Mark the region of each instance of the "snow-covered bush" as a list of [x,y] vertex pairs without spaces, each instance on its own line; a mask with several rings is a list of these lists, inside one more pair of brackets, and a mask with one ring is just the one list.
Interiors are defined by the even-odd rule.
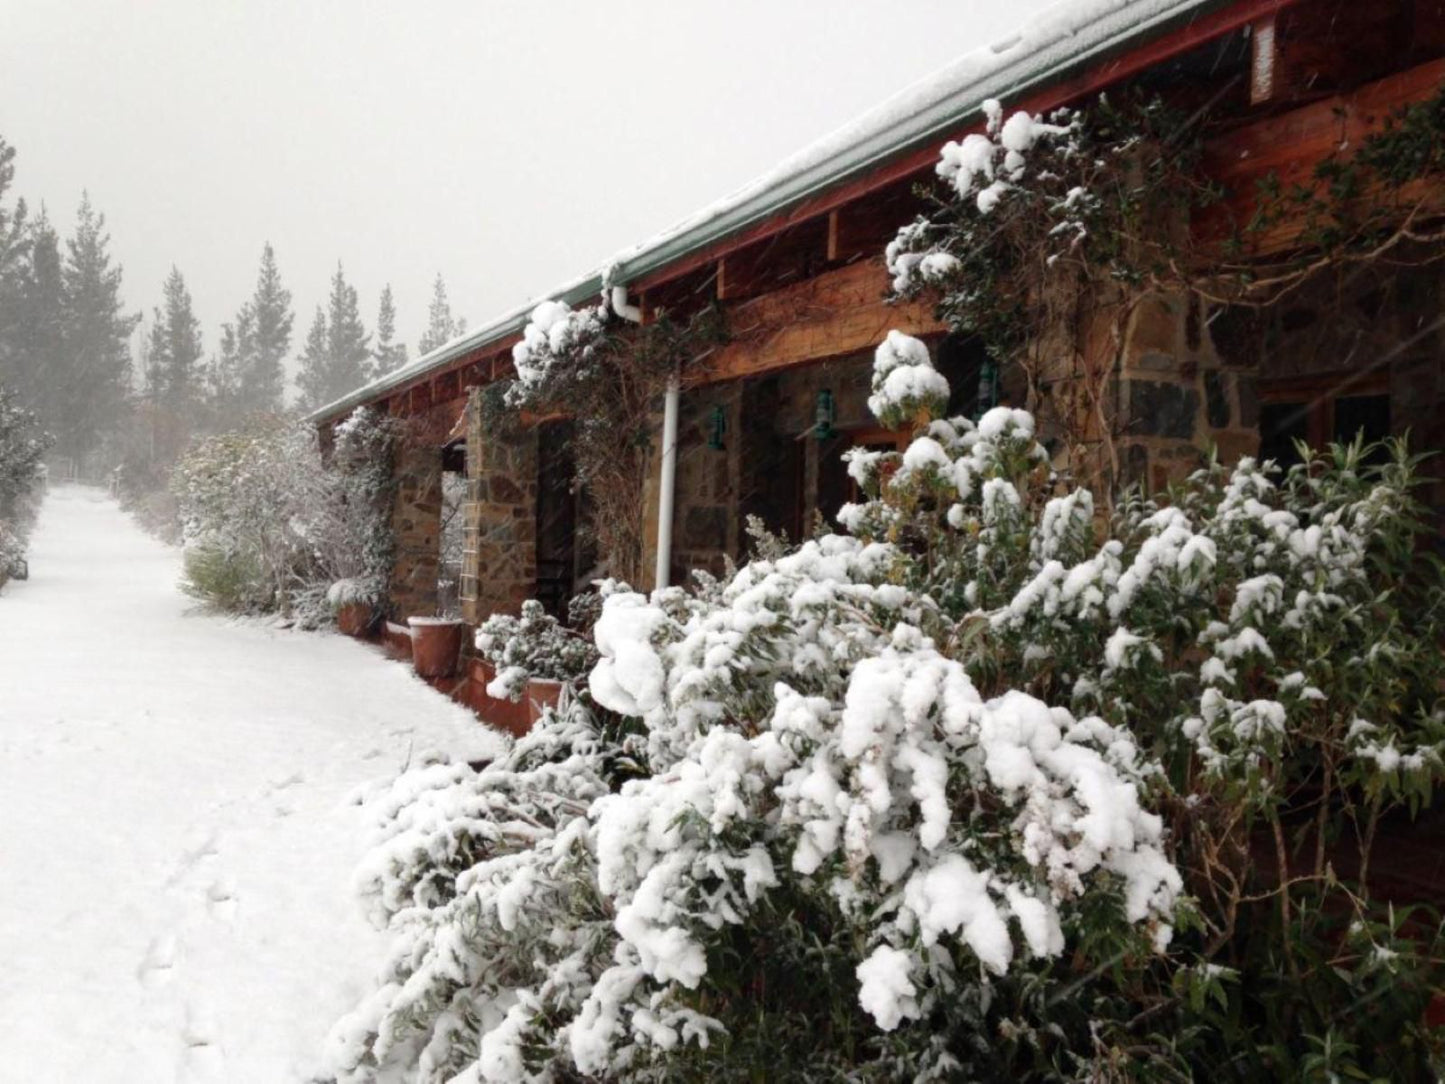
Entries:
[[548,300],[538,305],[532,313],[521,340],[513,348],[512,354],[517,380],[509,390],[510,404],[519,408],[527,406],[548,393],[556,394],[560,384],[585,380],[587,368],[604,343],[608,313],[604,306],[591,306],[576,310],[559,300]]
[[[523,1080],[573,1076],[713,1079],[762,1073],[790,1079],[995,1072],[1019,1059],[1050,1058],[1037,991],[1054,990],[1059,967],[1081,974],[1116,957],[1145,961],[1168,945],[1182,884],[1150,797],[1163,775],[1126,730],[1016,691],[986,698],[949,642],[955,612],[924,590],[935,562],[904,541],[827,536],[694,593],[610,594],[593,633],[601,658],[589,677],[590,694],[544,720],[507,762],[475,776],[456,768],[399,781],[382,813],[385,839],[366,867],[367,896],[398,938],[381,987],[334,1034],[340,1080],[378,1080],[378,1065],[412,1064],[417,1079]],[[979,485],[960,501],[978,512],[1004,505],[991,495],[1017,461],[1038,461],[1008,426],[971,444]],[[892,338],[890,352],[926,368],[926,351]],[[526,762],[539,747],[559,750],[569,767]],[[1071,1010],[1059,1016],[1087,1044],[1087,1017]],[[1013,1035],[994,1045],[982,1040],[1007,1024]]]
[[0,385],[0,583],[4,582],[23,559],[27,540],[38,510],[45,483],[44,455],[53,439],[40,429],[34,415],[18,406],[12,394]]
[[543,679],[575,683],[585,676],[597,659],[597,653],[588,638],[568,628],[547,612],[538,600],[527,600],[522,605],[518,616],[501,613],[491,614],[476,631],[474,638],[476,650],[495,668],[496,678],[488,689],[489,695],[520,700],[528,679]]
[[26,550],[23,542],[6,523],[0,520],[0,587],[9,580],[23,564]]
[[391,557],[389,506],[391,425],[365,407],[337,427],[330,462],[324,459],[311,427],[277,418],[259,419],[244,429],[203,440],[178,463],[170,484],[178,503],[186,552],[186,589],[209,604],[233,612],[288,612],[306,625],[318,624],[343,602],[376,602],[383,596]]
[[[1166,1018],[1155,1017],[1156,1040],[1193,1072],[1229,1071],[1250,1078],[1296,1077],[1320,1069],[1413,1079],[1441,1049],[1420,1024],[1425,1006],[1442,981],[1441,940],[1427,921],[1403,919],[1431,898],[1374,887],[1392,874],[1371,861],[1386,822],[1400,832],[1445,775],[1445,602],[1439,564],[1422,553],[1419,510],[1413,499],[1416,463],[1397,442],[1370,450],[1355,444],[1312,454],[1289,472],[1246,458],[1230,469],[1215,462],[1161,500],[1125,498],[1104,532],[1093,493],[1061,486],[1034,443],[1030,416],[999,407],[978,421],[933,422],[904,453],[856,453],[849,467],[874,498],[839,515],[860,539],[903,543],[914,585],[942,608],[947,623],[933,634],[944,653],[960,659],[984,696],[1026,694],[1129,734],[1167,767],[1158,806],[1176,829],[1169,852],[1187,876],[1201,930],[1176,952],[1168,990],[1212,988],[1212,997],[1191,995],[1175,1029],[1197,1031],[1200,1041],[1181,1049]],[[1120,1031],[1119,1049],[1138,1049],[1141,1036]]]
[[[1362,448],[1339,448],[1285,475],[1251,461],[1202,471],[1167,504],[1127,499],[1106,527],[1089,492],[1069,489],[1050,470],[1027,413],[1000,407],[974,422],[928,419],[935,376],[922,345],[893,335],[879,350],[874,410],[917,424],[906,452],[855,454],[849,466],[869,498],[840,514],[850,531],[770,554],[695,592],[610,593],[593,630],[599,657],[584,694],[485,772],[440,766],[402,777],[376,811],[383,835],[362,876],[372,915],[397,936],[380,988],[332,1036],[338,1080],[477,1080],[952,1079],[1288,1078],[1346,1069],[1404,1080],[1431,1058],[1422,1012],[1440,977],[1438,944],[1371,896],[1366,865],[1381,816],[1426,799],[1442,771],[1439,567],[1415,559],[1411,459],[1366,467]],[[921,372],[890,383],[901,358]]]
[[360,407],[334,428],[332,454],[306,501],[300,521],[305,536],[323,570],[334,581],[330,593],[334,598],[344,595],[347,601],[377,605],[384,599],[394,556],[391,510],[393,493],[392,456],[399,435],[399,424],[370,407]]

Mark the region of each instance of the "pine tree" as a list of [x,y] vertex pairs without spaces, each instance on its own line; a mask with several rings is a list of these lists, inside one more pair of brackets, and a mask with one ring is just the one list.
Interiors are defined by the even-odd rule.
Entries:
[[224,430],[232,429],[253,409],[248,399],[247,377],[254,372],[256,349],[256,315],[250,301],[239,309],[235,322],[222,323],[219,351],[208,367],[207,390],[217,428]]
[[370,355],[369,337],[360,319],[356,289],[346,282],[342,268],[339,263],[333,278],[327,312],[318,316],[309,333],[297,381],[302,390],[302,409],[314,409],[332,401],[362,385],[367,381]]
[[164,307],[156,309],[148,343],[147,391],[158,413],[157,452],[164,463],[179,454],[192,434],[200,427],[203,402],[202,344],[199,323],[193,313],[191,296],[178,269],[173,267],[164,284]]
[[328,332],[325,311],[318,305],[300,359],[300,370],[297,377],[297,383],[301,392],[299,404],[303,410],[310,410],[331,400],[327,399],[328,379]]
[[[243,366],[241,372],[239,407],[242,412],[278,412],[282,407],[285,383],[284,360],[290,349],[294,316],[291,307],[292,295],[282,284],[271,243],[267,242],[264,247],[255,291],[249,305],[251,338],[240,343]],[[237,318],[237,333],[245,330],[246,309]]]
[[331,387],[337,397],[366,382],[370,359],[369,335],[365,330],[360,317],[357,291],[345,279],[340,263],[333,278],[328,310],[328,343],[331,366]]
[[387,284],[381,293],[377,324],[377,336],[373,354],[374,364],[372,372],[372,378],[394,371],[407,363],[407,345],[395,341],[395,324],[396,314],[391,286]]
[[66,369],[64,380],[57,384],[63,395],[57,415],[49,421],[57,438],[57,450],[79,463],[98,444],[103,434],[121,421],[128,407],[131,376],[129,337],[140,317],[125,313],[120,295],[122,268],[111,263],[104,216],[96,212],[83,194],[74,235],[67,240],[63,276],[66,307],[65,337]]
[[25,200],[18,200],[13,209],[6,208],[5,198],[15,175],[15,149],[0,136],[0,385],[14,382],[20,354],[15,335],[18,317],[19,295],[31,235],[28,226]]
[[427,329],[418,344],[418,354],[425,355],[464,333],[466,325],[464,320],[453,319],[445,285],[442,276],[438,274],[434,283],[432,300],[429,307],[429,320]]
[[15,277],[14,300],[6,333],[15,356],[6,383],[16,394],[20,406],[35,413],[46,427],[54,429],[71,404],[67,400],[85,391],[71,386],[72,378],[66,346],[66,303],[59,239],[42,207],[41,214],[29,225],[26,252]]

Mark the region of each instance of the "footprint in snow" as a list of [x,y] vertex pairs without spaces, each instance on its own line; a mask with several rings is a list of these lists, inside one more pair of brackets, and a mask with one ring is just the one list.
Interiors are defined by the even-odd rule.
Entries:
[[301,772],[297,772],[280,781],[273,783],[270,789],[272,793],[305,783],[305,776]]
[[218,833],[213,830],[199,846],[184,852],[178,861],[176,869],[166,883],[168,887],[176,884],[192,869],[203,860],[218,855]]
[[172,935],[162,935],[152,941],[138,970],[138,979],[144,986],[153,988],[165,985],[172,979],[177,945],[176,938]]
[[205,1009],[195,1006],[188,1006],[181,1037],[185,1047],[181,1079],[186,1081],[209,1082],[222,1081],[226,1079],[224,1054],[219,1044],[219,1031],[212,1015]]
[[227,921],[234,918],[237,903],[234,886],[228,878],[222,877],[214,881],[206,890],[207,902],[211,913],[214,917]]

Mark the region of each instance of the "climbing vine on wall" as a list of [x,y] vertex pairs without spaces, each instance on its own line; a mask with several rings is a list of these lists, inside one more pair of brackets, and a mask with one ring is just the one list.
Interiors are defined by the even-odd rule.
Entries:
[[[1202,167],[1207,108],[1186,117],[1156,98],[1099,99],[1085,108],[1037,116],[1020,111],[1007,117],[998,102],[985,103],[985,130],[943,147],[937,167],[940,184],[924,192],[931,209],[900,230],[885,252],[896,297],[934,296],[939,316],[954,330],[976,336],[995,359],[1022,375],[1028,403],[1063,440],[1069,461],[1103,494],[1118,488],[1117,415],[1110,402],[1133,312],[1149,296],[1191,294],[1214,306],[1267,307],[1326,272],[1385,259],[1433,260],[1445,256],[1445,232],[1429,221],[1439,213],[1438,183],[1445,170],[1445,96],[1444,92],[1397,114],[1351,153],[1343,152],[1320,163],[1307,183],[1285,186],[1271,175],[1257,186],[1252,214],[1221,241],[1200,238],[1191,227],[1226,195]],[[1252,255],[1263,238],[1293,224],[1293,235],[1268,259]]]
[[726,338],[721,312],[712,305],[684,317],[660,310],[640,325],[621,320],[604,304],[575,310],[562,301],[547,301],[536,308],[513,355],[516,379],[493,385],[483,396],[483,429],[500,435],[536,417],[570,418],[576,483],[586,493],[591,513],[584,528],[592,533],[605,574],[634,582],[642,581],[645,514],[644,487],[663,392],[674,375],[686,385],[691,364]]
[[[1177,263],[1178,233],[1153,226],[1183,220],[1218,197],[1199,175],[1200,144],[1179,117],[1157,100],[1130,100],[1118,105],[1103,97],[1087,110],[1059,110],[1043,118],[1020,111],[1006,118],[997,101],[985,104],[986,129],[944,146],[936,169],[942,184],[927,193],[932,209],[901,230],[885,252],[896,295],[935,295],[939,317],[955,330],[977,336],[992,357],[1023,372],[1030,403],[1062,437],[1074,463],[1095,462],[1097,488],[1106,492],[1118,470],[1106,399],[1132,310],[1142,296]],[[1084,350],[1093,319],[1108,330],[1109,350]],[[1105,456],[1079,454],[1101,439]],[[1053,402],[1043,402],[1043,387],[1050,386]]]

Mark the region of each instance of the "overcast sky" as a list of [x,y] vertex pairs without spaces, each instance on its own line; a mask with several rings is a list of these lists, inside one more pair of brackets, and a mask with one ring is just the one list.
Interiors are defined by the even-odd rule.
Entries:
[[250,293],[263,241],[270,240],[297,305],[296,350],[338,258],[357,287],[369,330],[383,283],[395,289],[401,336],[413,350],[425,322],[432,278],[443,274],[456,311],[475,325],[584,272],[738,186],[916,79],[1020,25],[1047,0],[592,0],[588,2],[441,0],[0,0],[0,131],[18,150],[16,191],[46,205],[63,234],[68,232],[83,187],[107,218],[130,306],[149,311],[173,262],[187,277],[210,353],[219,327]]

